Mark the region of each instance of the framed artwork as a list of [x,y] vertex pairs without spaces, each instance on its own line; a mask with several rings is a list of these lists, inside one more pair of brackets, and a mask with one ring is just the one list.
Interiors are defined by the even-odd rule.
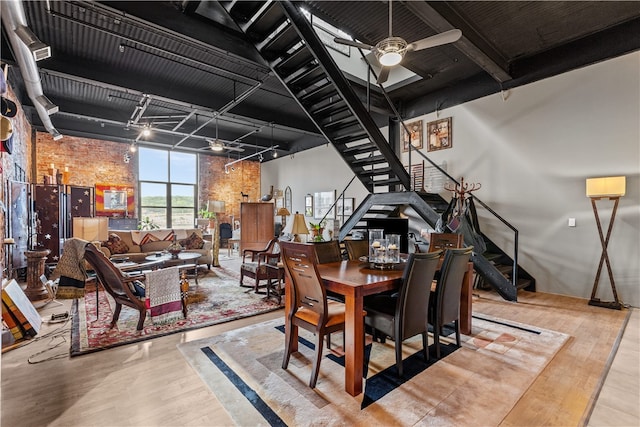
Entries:
[[96,216],[111,216],[115,217],[134,216],[135,212],[134,197],[134,187],[129,185],[105,184],[96,184],[95,197],[95,204]]
[[310,193],[305,196],[305,217],[313,217],[313,197]]
[[289,212],[293,212],[292,207],[292,196],[291,187],[287,186],[284,193],[284,207],[286,207]]
[[314,197],[313,201],[314,207],[313,211],[314,213],[314,218],[320,220],[324,218],[327,219],[335,219],[335,209],[332,209],[333,204],[335,201],[335,190],[330,191],[320,192],[314,193]]
[[284,203],[284,198],[282,197],[275,197],[275,209],[276,211],[281,208],[285,206]]
[[336,203],[336,207],[337,215],[342,216],[350,216],[353,214],[354,204],[355,198],[340,198]]
[[409,144],[411,144],[414,148],[419,149],[423,149],[423,140],[422,121],[417,121],[409,123],[406,126],[409,131],[409,134],[402,126],[402,138],[403,146],[402,151],[406,153],[409,149]]
[[427,151],[435,151],[452,147],[452,117],[446,118],[430,122],[427,125],[428,144]]

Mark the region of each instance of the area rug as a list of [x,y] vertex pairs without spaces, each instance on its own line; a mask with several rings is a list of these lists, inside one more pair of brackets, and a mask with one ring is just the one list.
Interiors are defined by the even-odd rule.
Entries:
[[[450,338],[444,338],[445,356],[436,362],[433,344],[430,349],[432,364],[425,363],[420,351],[421,337],[406,341],[403,347],[405,379],[397,379],[393,342],[367,344],[368,369],[363,393],[354,398],[344,391],[343,358],[325,350],[316,389],[309,389],[308,384],[313,356],[313,336],[301,329],[299,351],[293,354],[287,371],[281,368],[284,346],[283,322],[279,319],[249,326],[212,337],[178,345],[180,351],[238,425],[448,425],[498,425],[557,352],[569,338],[566,334],[545,330],[477,314],[473,319],[472,335],[462,337],[463,344],[459,349]],[[332,342],[340,344],[341,340],[340,333],[332,335]]]
[[148,315],[142,330],[137,332],[138,311],[127,307],[123,307],[116,325],[113,329],[109,328],[115,306],[114,301],[104,290],[100,289],[98,302],[99,306],[98,315],[96,319],[96,297],[95,290],[87,291],[83,298],[74,300],[72,308],[73,317],[70,356],[76,356],[179,332],[200,328],[260,314],[281,308],[274,299],[265,300],[264,295],[256,294],[247,288],[239,286],[239,274],[230,269],[213,267],[206,275],[199,277],[197,286],[191,278],[190,284],[187,319],[183,318],[170,323],[154,325]]

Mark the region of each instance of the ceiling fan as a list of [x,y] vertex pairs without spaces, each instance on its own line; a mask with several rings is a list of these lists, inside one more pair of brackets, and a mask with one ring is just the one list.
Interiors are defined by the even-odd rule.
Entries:
[[437,34],[408,44],[402,37],[394,37],[392,33],[392,1],[389,0],[389,36],[381,40],[374,46],[338,37],[334,38],[334,42],[373,51],[381,66],[381,71],[377,81],[378,84],[384,83],[388,79],[390,68],[400,63],[407,52],[415,51],[430,48],[457,41],[462,36],[462,32],[458,29],[454,29]]
[[241,152],[246,151],[240,147],[231,146],[224,143],[227,142],[218,138],[218,119],[216,116],[216,134],[215,139],[205,139],[209,143],[209,147],[212,151],[219,152],[224,150]]

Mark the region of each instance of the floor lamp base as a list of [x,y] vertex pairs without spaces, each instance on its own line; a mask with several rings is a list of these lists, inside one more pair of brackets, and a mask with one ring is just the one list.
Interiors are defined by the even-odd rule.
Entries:
[[612,309],[620,310],[622,309],[622,305],[620,302],[616,301],[600,301],[602,300],[596,298],[592,298],[589,302],[588,305],[595,306]]

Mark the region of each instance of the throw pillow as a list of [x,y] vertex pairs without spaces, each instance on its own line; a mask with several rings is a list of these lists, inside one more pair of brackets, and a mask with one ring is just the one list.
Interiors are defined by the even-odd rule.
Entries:
[[199,235],[194,232],[186,239],[184,239],[179,242],[181,246],[182,246],[186,249],[201,249],[204,245],[204,241]]
[[112,255],[119,254],[124,254],[128,253],[129,249],[128,245],[123,241],[120,238],[117,234],[110,234],[109,239],[104,245],[108,248]]

